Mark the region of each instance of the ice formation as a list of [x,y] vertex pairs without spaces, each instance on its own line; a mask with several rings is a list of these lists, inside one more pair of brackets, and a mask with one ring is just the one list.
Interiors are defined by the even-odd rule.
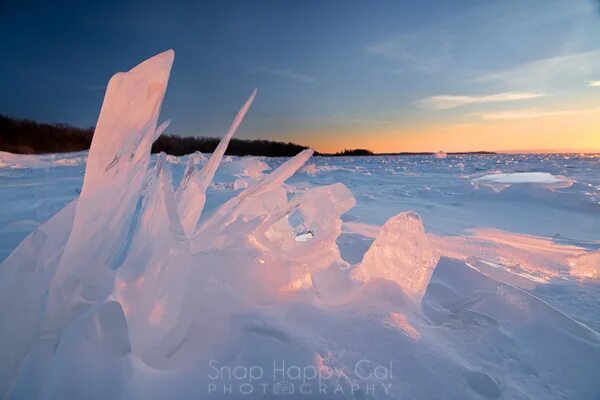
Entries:
[[[130,223],[145,179],[150,157],[150,148],[156,137],[156,127],[174,56],[174,51],[167,51],[145,61],[128,72],[116,74],[109,82],[88,157],[83,185],[78,200],[70,235],[50,286],[44,320],[44,331],[51,335],[59,335],[66,326],[88,308],[103,300],[110,292],[112,268],[126,239]],[[106,207],[111,203],[115,207]]]
[[435,158],[438,159],[443,159],[447,158],[447,153],[444,153],[446,152],[439,150],[441,151],[436,152],[435,154]]
[[568,187],[572,185],[572,181],[563,177],[555,176],[546,172],[518,172],[514,173],[502,173],[487,175],[472,180],[474,187],[487,186],[497,191],[501,191],[509,187],[514,184],[528,184],[538,186],[549,189],[558,189]]
[[[168,50],[111,79],[102,107],[79,196],[23,240],[0,267],[0,397],[13,399],[106,398],[185,398],[270,397],[284,393],[301,398],[557,398],[596,398],[600,391],[594,372],[600,367],[600,337],[597,332],[516,286],[530,288],[525,272],[539,271],[546,261],[570,262],[571,269],[583,277],[596,273],[597,252],[582,256],[582,249],[533,239],[514,242],[499,232],[454,240],[426,234],[419,214],[408,211],[393,216],[381,227],[341,219],[357,205],[353,193],[343,183],[327,181],[315,186],[298,185],[292,190],[285,184],[314,154],[309,148],[264,174],[268,167],[258,158],[223,160],[225,149],[254,99],[254,91],[211,158],[196,154],[180,160],[160,154],[151,168],[150,145],[166,128],[169,122],[156,126],[174,55]],[[222,194],[208,191],[220,165],[224,164],[234,188],[214,210],[204,207],[209,196]],[[344,235],[367,243],[361,262],[349,262],[341,256]],[[511,257],[511,251],[522,264],[518,274],[499,273],[489,258]],[[311,166],[305,173],[347,171],[359,182],[372,176],[345,166]],[[185,161],[185,172],[175,191],[171,169]],[[250,367],[260,368],[261,377],[225,373],[232,370],[248,372]]]
[[429,283],[430,278],[439,258],[431,248],[419,215],[413,212],[404,212],[388,220],[384,225],[379,234],[365,255],[360,265],[353,272],[353,277],[362,281],[368,281],[375,278],[385,279],[394,282],[403,289],[405,294],[414,301],[420,302]]
[[195,230],[206,201],[206,190],[212,181],[230,140],[241,123],[245,115],[249,109],[256,95],[257,91],[256,88],[235,118],[229,130],[222,139],[210,158],[199,173],[197,173],[193,157],[189,159],[184,176],[177,193],[180,214],[186,235],[191,236]]

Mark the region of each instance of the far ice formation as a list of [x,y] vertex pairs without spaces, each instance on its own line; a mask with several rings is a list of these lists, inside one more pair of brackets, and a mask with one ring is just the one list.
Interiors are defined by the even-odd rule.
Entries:
[[486,175],[472,180],[474,187],[487,186],[497,191],[501,191],[504,189],[509,187],[514,184],[529,184],[549,189],[557,189],[569,187],[574,183],[571,180],[545,172],[518,172],[514,173],[502,173]]

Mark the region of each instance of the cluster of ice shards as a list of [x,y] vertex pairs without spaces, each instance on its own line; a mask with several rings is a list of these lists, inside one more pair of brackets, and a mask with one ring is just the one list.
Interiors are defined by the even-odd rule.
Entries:
[[[162,153],[149,171],[151,143],[167,128],[168,122],[156,127],[174,56],[169,50],[110,80],[89,154],[81,196],[28,236],[0,267],[0,395],[4,398],[52,399],[65,398],[184,398],[252,393],[254,397],[275,395],[285,388],[288,394],[315,397],[374,398],[552,398],[556,387],[562,397],[591,398],[600,392],[594,372],[600,359],[599,335],[522,290],[487,277],[462,262],[436,256],[417,213],[402,212],[385,223],[360,263],[350,264],[341,258],[337,241],[342,232],[341,216],[356,204],[352,193],[341,183],[309,188],[290,198],[283,183],[301,168],[314,152],[307,149],[267,174],[260,163],[250,162],[238,175],[253,178],[236,187],[242,190],[202,220],[207,193],[229,142],[253,102],[254,90],[210,159],[191,155],[179,185],[175,190],[167,157]],[[258,383],[226,375],[215,378],[216,365],[230,368],[255,365],[265,370],[278,360],[319,374],[282,382],[264,373]],[[585,272],[595,259],[577,260]],[[195,164],[206,161],[200,171]]]

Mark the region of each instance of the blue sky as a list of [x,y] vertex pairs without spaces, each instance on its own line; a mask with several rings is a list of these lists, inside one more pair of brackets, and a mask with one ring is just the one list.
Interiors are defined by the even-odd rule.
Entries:
[[[50,122],[64,122],[83,127],[95,125],[107,81],[114,72],[126,70],[156,53],[173,47],[176,57],[161,117],[173,119],[169,134],[221,136],[252,89],[258,87],[259,94],[238,136],[290,140],[327,150],[364,141],[379,149],[379,143],[393,142],[388,151],[425,149],[430,139],[471,142],[466,136],[453,138],[451,133],[467,126],[479,126],[490,135],[502,135],[498,123],[515,135],[524,130],[523,120],[560,118],[565,136],[572,125],[582,138],[572,146],[596,145],[588,127],[570,124],[567,119],[582,116],[592,125],[600,112],[600,14],[598,2],[590,0],[450,1],[252,1],[70,1],[40,2],[0,1],[0,44],[3,56],[0,72],[0,113]],[[506,143],[495,144],[508,149],[514,141],[508,134]],[[437,142],[431,150],[450,145]]]

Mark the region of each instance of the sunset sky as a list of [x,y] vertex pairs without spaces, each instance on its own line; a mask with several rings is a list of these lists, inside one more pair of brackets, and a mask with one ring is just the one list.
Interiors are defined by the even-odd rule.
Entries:
[[112,73],[129,69],[152,55],[169,48],[175,49],[175,62],[161,117],[174,120],[167,133],[182,135],[221,136],[253,88],[258,88],[258,96],[237,137],[292,141],[326,151],[360,147],[379,152],[419,151],[528,150],[559,150],[600,151],[600,2],[592,0],[534,0],[376,1],[324,0],[283,1],[162,1],[45,2],[0,0],[0,114],[49,122],[63,122],[82,127],[95,125],[106,85]]

